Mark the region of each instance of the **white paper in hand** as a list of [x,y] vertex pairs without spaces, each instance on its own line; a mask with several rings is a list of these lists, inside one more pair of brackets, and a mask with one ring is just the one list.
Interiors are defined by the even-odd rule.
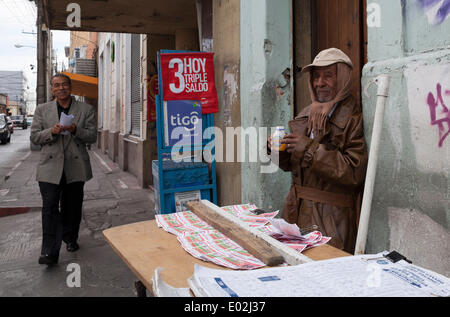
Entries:
[[[71,126],[73,122],[74,118],[73,114],[67,115],[63,112],[61,112],[60,123],[61,125],[66,126]],[[68,135],[71,134],[67,131],[64,131],[60,133],[64,135]]]

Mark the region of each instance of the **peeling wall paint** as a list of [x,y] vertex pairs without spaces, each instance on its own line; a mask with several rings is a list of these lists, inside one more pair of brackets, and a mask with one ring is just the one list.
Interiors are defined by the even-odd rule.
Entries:
[[239,97],[238,90],[239,92],[238,82],[237,78],[239,77],[239,65],[224,65],[223,84],[223,109],[224,127],[231,127],[233,126],[232,122],[231,107],[236,101]]

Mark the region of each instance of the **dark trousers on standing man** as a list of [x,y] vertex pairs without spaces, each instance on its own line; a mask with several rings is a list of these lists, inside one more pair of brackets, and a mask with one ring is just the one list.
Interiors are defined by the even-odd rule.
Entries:
[[43,182],[39,182],[40,190],[43,202],[42,215],[42,220],[43,236],[41,254],[53,257],[58,258],[62,241],[66,243],[77,242],[82,213],[82,207],[84,195],[84,182],[76,182],[67,184],[64,172],[59,185]]

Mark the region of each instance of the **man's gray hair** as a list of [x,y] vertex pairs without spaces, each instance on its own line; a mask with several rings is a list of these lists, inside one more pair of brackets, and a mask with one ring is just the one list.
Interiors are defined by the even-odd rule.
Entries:
[[72,86],[71,79],[70,77],[64,74],[60,73],[57,73],[51,77],[50,84],[52,84],[53,79],[57,77],[62,77],[67,79],[70,86]]

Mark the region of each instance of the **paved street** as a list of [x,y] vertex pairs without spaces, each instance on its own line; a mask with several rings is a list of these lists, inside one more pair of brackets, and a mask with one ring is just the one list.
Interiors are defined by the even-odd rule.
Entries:
[[11,142],[4,144],[0,144],[0,186],[5,182],[5,178],[18,163],[22,159],[30,152],[30,148],[29,135],[30,129],[15,128],[14,132],[11,136]]
[[[58,266],[52,267],[38,264],[42,235],[40,208],[42,204],[38,186],[35,180],[36,165],[39,159],[40,151],[30,151],[29,140],[29,129],[23,131],[19,128],[14,132],[10,144],[0,146],[0,210],[13,209],[17,207],[30,207],[29,212],[13,215],[0,217],[0,297],[5,296],[135,296],[134,283],[136,279],[129,269],[105,241],[101,231],[107,228],[154,218],[154,198],[152,190],[139,188],[135,177],[129,173],[121,171],[117,165],[96,149],[89,151],[94,175],[94,179],[86,183],[83,216],[80,232],[80,250],[74,253],[67,252],[63,243]],[[66,271],[71,263],[79,264],[81,273],[81,287],[68,287],[66,281],[72,271]]]

